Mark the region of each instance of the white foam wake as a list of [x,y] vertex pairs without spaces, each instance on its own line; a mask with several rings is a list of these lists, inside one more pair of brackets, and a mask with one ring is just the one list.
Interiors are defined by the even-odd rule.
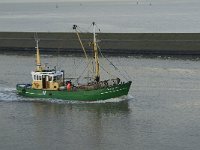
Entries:
[[16,89],[14,88],[0,87],[0,101],[14,101],[18,100],[18,97],[16,93]]
[[133,96],[129,95],[125,96],[123,96],[115,98],[113,98],[105,100],[91,101],[87,101],[83,103],[117,103],[127,100],[129,100],[133,99]]
[[43,98],[22,98],[19,100],[34,102],[48,102],[52,103],[67,104],[96,104],[100,103],[98,104],[105,103],[118,103],[126,100],[130,100],[133,99],[133,96],[129,95],[120,97],[116,98],[113,98],[106,100],[89,101],[83,101],[69,100],[55,99],[47,98],[49,99]]

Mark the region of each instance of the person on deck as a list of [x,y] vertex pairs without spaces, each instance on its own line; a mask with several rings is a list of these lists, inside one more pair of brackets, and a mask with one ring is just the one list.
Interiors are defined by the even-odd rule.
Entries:
[[71,90],[71,86],[70,82],[68,83],[67,84],[67,91],[70,91]]

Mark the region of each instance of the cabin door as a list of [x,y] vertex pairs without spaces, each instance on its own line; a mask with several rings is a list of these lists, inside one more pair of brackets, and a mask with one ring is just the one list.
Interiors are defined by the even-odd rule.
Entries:
[[48,88],[46,86],[46,77],[48,76],[43,75],[42,78],[42,83],[43,89],[44,89]]

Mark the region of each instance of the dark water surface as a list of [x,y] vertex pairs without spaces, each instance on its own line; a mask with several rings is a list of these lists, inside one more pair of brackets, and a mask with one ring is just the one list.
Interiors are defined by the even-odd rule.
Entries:
[[[112,149],[119,150],[186,150],[198,150],[200,146],[199,140],[200,136],[200,62],[199,58],[168,58],[120,57],[110,57],[109,59],[120,69],[122,73],[133,80],[133,84],[130,90],[128,98],[124,99],[120,98],[110,100],[105,102],[83,103],[67,102],[52,100],[49,103],[39,99],[28,99],[16,95],[15,86],[16,83],[25,83],[31,81],[30,71],[34,69],[34,64],[35,60],[34,56],[5,55],[1,54],[0,61],[0,149],[5,150],[27,150],[44,149],[53,150],[57,149],[62,150],[69,149],[74,150],[78,149],[87,150],[108,150]],[[69,56],[55,57],[46,54],[42,58],[42,62],[50,62],[49,65],[56,65],[68,71],[66,75],[78,74],[82,72],[84,61],[85,60],[79,57]]]

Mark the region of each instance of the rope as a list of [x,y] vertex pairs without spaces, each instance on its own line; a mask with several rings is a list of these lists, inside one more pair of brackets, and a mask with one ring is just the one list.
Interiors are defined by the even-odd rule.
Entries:
[[[101,50],[99,46],[97,45],[102,58],[103,58],[109,62],[115,69],[116,71],[118,69],[110,60],[103,55]],[[114,74],[109,73],[111,76],[116,77],[118,76],[112,75]],[[110,70],[109,68],[107,69]],[[111,72],[112,71],[110,71],[110,72]]]
[[100,65],[100,66],[105,72],[111,76],[115,77],[116,79],[117,77],[108,72],[104,67]]
[[127,72],[123,70],[126,74],[127,74],[128,78],[123,74],[121,72],[108,58],[103,55],[99,46],[98,47],[99,51],[102,57],[104,57],[115,69],[116,70],[123,76],[125,80],[129,81],[129,79],[131,79]]
[[[123,66],[122,69],[126,74],[128,77],[128,78],[124,76],[123,76],[127,81],[131,80],[131,78],[127,72],[125,72],[127,71],[123,69]],[[119,60],[118,58],[118,62],[121,62]],[[120,70],[119,71],[121,74]]]
[[90,60],[87,65],[84,69],[83,71],[77,79],[78,81],[80,79],[85,72],[89,65],[91,61],[92,60]]
[[103,55],[99,46],[97,44],[97,46],[102,57],[106,59],[115,69],[115,70],[119,70],[108,58]]

